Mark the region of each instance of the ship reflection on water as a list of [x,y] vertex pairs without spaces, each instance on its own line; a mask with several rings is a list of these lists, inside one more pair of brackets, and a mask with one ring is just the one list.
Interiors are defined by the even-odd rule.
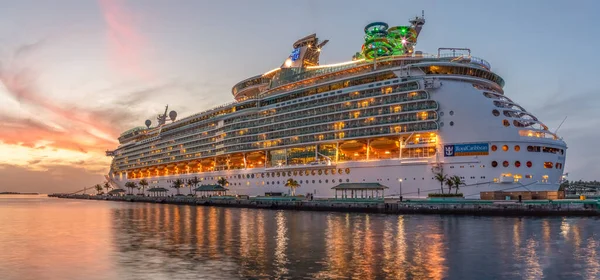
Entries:
[[144,278],[188,278],[192,279],[273,278],[308,278],[325,279],[340,278],[363,279],[435,279],[475,277],[481,279],[499,276],[510,278],[540,279],[552,275],[563,275],[575,279],[592,279],[600,277],[598,238],[590,229],[592,220],[586,219],[479,218],[475,217],[407,216],[287,211],[143,204],[138,204],[128,208],[115,208],[112,212],[114,244],[121,274]]

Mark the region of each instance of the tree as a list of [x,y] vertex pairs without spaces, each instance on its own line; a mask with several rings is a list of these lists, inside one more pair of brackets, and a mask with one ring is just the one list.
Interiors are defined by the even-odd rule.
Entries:
[[107,181],[105,182],[104,183],[104,189],[106,189],[106,193],[108,193],[111,188],[111,187],[108,181]]
[[292,192],[292,196],[295,196],[295,189],[299,187],[300,187],[300,185],[297,181],[292,178],[290,178],[286,181],[285,186],[290,188]]
[[435,173],[434,176],[435,180],[436,180],[441,183],[440,184],[441,193],[443,194],[443,186],[446,181],[448,177],[447,175],[443,173],[443,169],[441,169],[439,173]]
[[146,179],[143,179],[139,181],[139,184],[142,191],[142,194],[144,194],[144,191],[145,189],[149,184]]
[[218,181],[216,182],[223,187],[227,186],[229,183],[225,177],[220,177]]
[[178,196],[180,193],[179,189],[183,187],[184,183],[181,179],[178,179],[173,182],[171,187],[176,189],[177,193]]
[[131,194],[133,189],[137,187],[137,184],[134,182],[129,181],[131,182],[127,182],[124,184],[126,185],[124,186],[130,190],[129,194]]
[[454,186],[454,182],[453,177],[447,177],[445,181],[445,184],[448,186],[449,192],[448,192],[450,195],[452,187]]
[[451,178],[453,182],[453,186],[456,190],[456,192],[454,193],[458,194],[458,191],[461,185],[466,185],[464,181],[460,178],[460,176],[455,175],[451,177]]
[[188,185],[190,189],[190,194],[192,194],[192,185],[195,188],[200,182],[200,181],[197,176],[193,177],[192,179],[188,180]]
[[97,195],[100,195],[100,193],[103,189],[103,188],[100,184],[96,184],[94,187],[97,192]]

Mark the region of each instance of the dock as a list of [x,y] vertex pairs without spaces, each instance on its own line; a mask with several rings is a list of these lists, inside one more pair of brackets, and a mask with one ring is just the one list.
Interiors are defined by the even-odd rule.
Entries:
[[205,198],[190,196],[154,197],[132,195],[120,196],[100,196],[73,194],[58,194],[50,196],[66,199],[78,199],[129,202],[205,206],[232,207],[313,211],[329,211],[398,214],[437,214],[470,215],[521,216],[600,216],[600,200],[578,200],[572,199],[550,200],[504,201],[468,200],[462,199],[425,199],[400,201],[391,199],[380,200],[358,199],[319,199],[311,200],[301,197],[249,197],[237,198],[232,196],[228,197],[217,197]]

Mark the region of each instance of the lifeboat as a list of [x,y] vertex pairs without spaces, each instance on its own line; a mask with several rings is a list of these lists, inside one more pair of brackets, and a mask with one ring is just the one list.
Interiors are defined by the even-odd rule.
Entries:
[[353,141],[349,141],[351,142],[346,142],[340,145],[340,149],[345,152],[356,152],[360,151],[364,149],[366,145],[364,143]]
[[212,166],[213,164],[213,160],[211,159],[204,159],[201,161],[201,165],[206,166]]
[[388,139],[377,139],[370,142],[371,149],[372,148],[376,150],[390,150],[398,148],[398,142],[394,140]]
[[262,160],[264,158],[264,154],[261,152],[254,152],[249,154],[245,157],[249,160],[253,160],[251,161],[258,160]]
[[188,165],[184,162],[180,163],[179,164],[178,162],[177,167],[181,169],[182,168],[184,168]]
[[242,162],[244,160],[244,156],[242,155],[234,155],[230,156],[230,161],[233,162]]
[[168,169],[174,169],[175,168],[175,164],[169,164],[165,167]]

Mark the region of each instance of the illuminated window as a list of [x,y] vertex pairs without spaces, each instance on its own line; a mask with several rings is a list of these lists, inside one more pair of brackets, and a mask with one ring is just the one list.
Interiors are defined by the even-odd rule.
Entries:
[[350,174],[350,169],[348,168],[345,169],[346,174]]
[[493,115],[495,116],[499,116],[500,114],[501,113],[497,110],[495,108],[492,112]]
[[519,145],[515,145],[514,148],[514,150],[518,152],[519,150],[520,152],[520,146]]
[[503,164],[504,167],[508,167],[509,166],[509,162],[508,161],[504,161]]
[[336,170],[334,169],[332,169],[331,172],[332,175],[335,175],[336,174]]
[[497,161],[492,161],[491,165],[493,166],[491,167],[497,167],[498,164]]
[[544,162],[544,168],[553,168],[554,164],[551,162]]
[[496,151],[497,150],[497,146],[496,145],[492,145],[491,147],[492,151]]
[[525,175],[525,178],[531,179],[532,177],[532,175]]
[[322,175],[323,172],[320,168],[318,171],[318,175]]
[[312,170],[311,173],[313,176],[316,175],[316,171],[314,170]]
[[530,161],[529,160],[526,164],[528,168],[531,168],[532,166],[532,162]]
[[507,120],[503,120],[503,125],[506,127],[510,126],[510,122]]
[[508,149],[509,149],[507,145],[503,145],[502,148],[503,151],[508,151]]

